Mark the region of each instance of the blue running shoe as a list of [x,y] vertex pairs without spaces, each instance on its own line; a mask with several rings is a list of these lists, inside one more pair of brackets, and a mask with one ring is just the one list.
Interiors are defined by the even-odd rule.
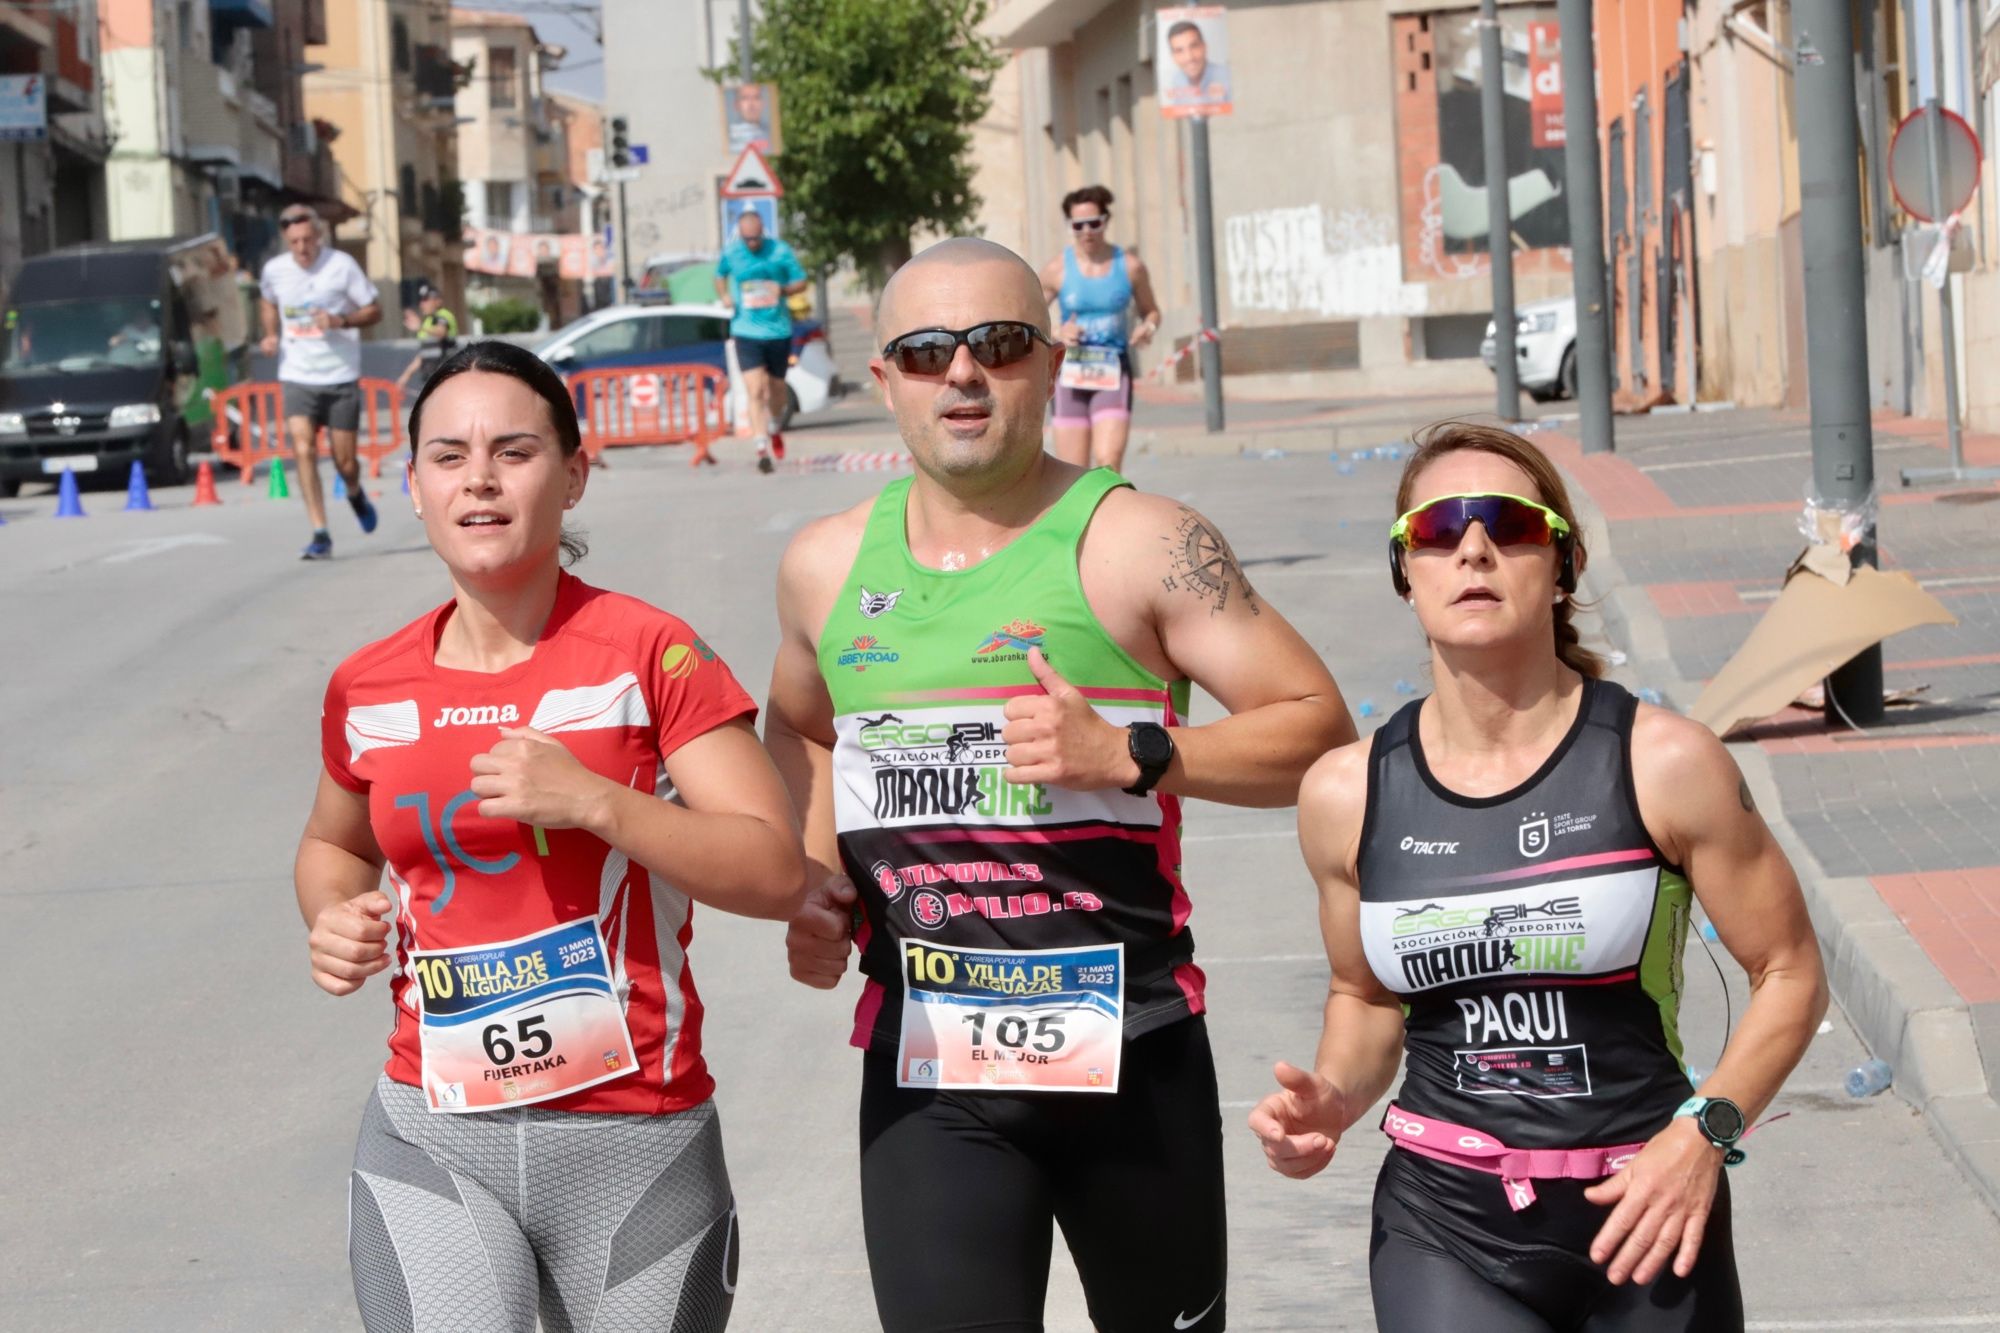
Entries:
[[359,485],[349,495],[351,506],[364,534],[372,533],[376,529],[378,521],[377,511]]
[[301,552],[301,560],[330,560],[334,551],[330,535],[322,531],[315,533],[312,540]]

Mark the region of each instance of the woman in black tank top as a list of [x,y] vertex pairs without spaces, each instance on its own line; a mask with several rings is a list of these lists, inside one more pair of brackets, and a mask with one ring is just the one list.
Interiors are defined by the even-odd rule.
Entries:
[[[1376,1317],[1381,1330],[1730,1330],[1744,1327],[1722,1168],[1744,1159],[1738,1142],[1801,1057],[1827,1005],[1823,968],[1798,884],[1725,747],[1705,728],[1608,683],[1571,624],[1571,599],[1586,556],[1560,475],[1531,443],[1498,429],[1451,422],[1430,431],[1402,473],[1391,547],[1392,578],[1429,640],[1436,691],[1399,712],[1372,737],[1327,754],[1306,777],[1299,799],[1300,844],[1316,882],[1332,977],[1314,1068],[1276,1067],[1279,1086],[1249,1118],[1274,1170],[1302,1179],[1328,1164],[1340,1139],[1389,1088],[1402,1053],[1408,1072],[1381,1125],[1394,1142],[1377,1182],[1370,1260]],[[1752,1001],[1713,1073],[1689,1088],[1677,1028],[1682,948],[1695,895],[1751,981]]]

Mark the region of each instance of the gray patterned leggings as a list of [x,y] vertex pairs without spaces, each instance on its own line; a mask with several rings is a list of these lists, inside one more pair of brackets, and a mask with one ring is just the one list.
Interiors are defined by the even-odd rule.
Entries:
[[421,1091],[382,1077],[364,1113],[350,1184],[349,1253],[358,1305],[367,1333],[533,1333],[538,1313],[547,1333],[717,1333],[727,1325],[736,1283],[739,1238],[714,1103],[669,1116],[595,1115],[530,1108],[463,1115],[432,1114]]

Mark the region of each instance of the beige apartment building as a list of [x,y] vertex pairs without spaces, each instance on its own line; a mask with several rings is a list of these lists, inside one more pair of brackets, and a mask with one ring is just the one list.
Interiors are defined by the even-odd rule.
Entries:
[[401,336],[401,311],[410,304],[414,283],[427,279],[439,285],[452,309],[464,311],[463,210],[456,151],[456,99],[462,74],[452,63],[450,9],[446,0],[336,0],[328,6],[324,42],[307,48],[308,61],[322,67],[305,76],[305,112],[314,119],[339,128],[331,146],[339,169],[342,199],[355,213],[335,229],[335,243],[353,255],[380,289],[386,316],[378,336]]
[[471,80],[458,97],[457,147],[468,228],[506,232],[515,239],[508,252],[534,256],[532,271],[468,273],[468,301],[474,307],[507,297],[539,305],[551,326],[565,324],[583,311],[583,281],[559,276],[559,254],[528,239],[578,233],[583,227],[583,201],[568,133],[579,116],[574,102],[557,99],[544,80],[566,55],[565,48],[542,41],[530,21],[517,14],[462,8],[452,10],[452,59],[460,68],[472,70]]

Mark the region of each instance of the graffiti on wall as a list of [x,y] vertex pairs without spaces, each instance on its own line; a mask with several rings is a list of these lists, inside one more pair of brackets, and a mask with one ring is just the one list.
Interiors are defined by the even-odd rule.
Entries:
[[1230,299],[1234,309],[1309,313],[1333,319],[1424,313],[1426,289],[1404,283],[1394,221],[1387,216],[1354,209],[1331,213],[1316,204],[1303,207],[1258,210],[1229,217],[1225,224],[1226,269]]

